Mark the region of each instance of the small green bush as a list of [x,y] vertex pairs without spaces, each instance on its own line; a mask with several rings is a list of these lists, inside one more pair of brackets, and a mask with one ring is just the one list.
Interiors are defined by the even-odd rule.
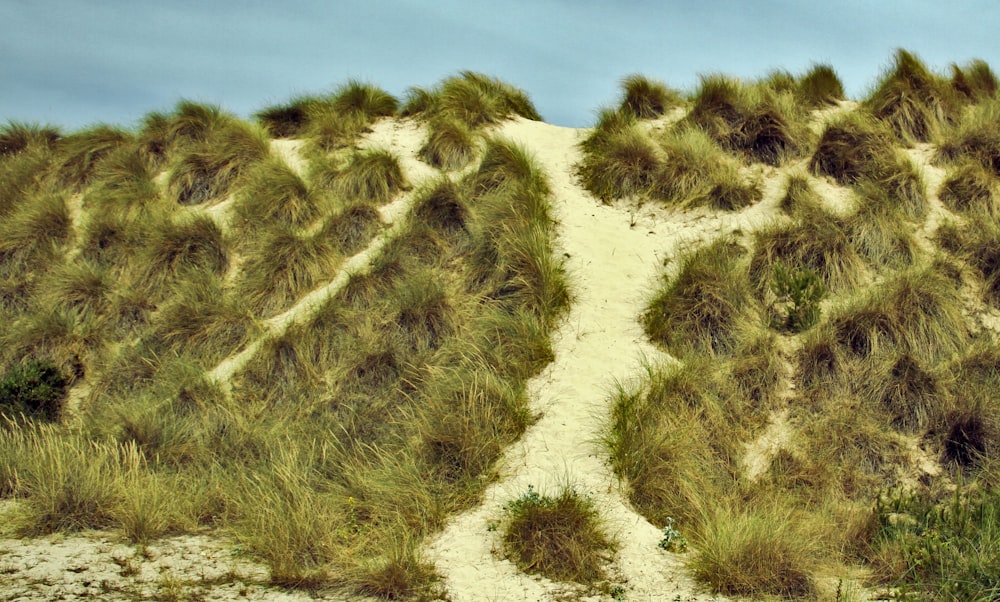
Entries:
[[29,360],[8,371],[0,382],[0,414],[14,418],[21,414],[31,418],[37,418],[48,421],[54,421],[59,418],[65,398],[68,381],[59,371],[57,367],[48,362],[37,360]]
[[821,278],[811,269],[790,269],[779,261],[774,266],[774,273],[772,281],[772,290],[776,296],[779,306],[784,308],[783,316],[776,325],[791,332],[800,332],[809,328],[819,321],[821,310],[819,304],[825,296],[826,290]]

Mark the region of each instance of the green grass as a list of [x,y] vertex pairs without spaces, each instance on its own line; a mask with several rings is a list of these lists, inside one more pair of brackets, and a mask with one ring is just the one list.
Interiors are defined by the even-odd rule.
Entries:
[[874,538],[875,556],[890,582],[903,594],[923,598],[949,600],[995,599],[1000,592],[1000,559],[996,556],[1000,545],[1000,497],[994,489],[956,489],[951,499],[938,499],[927,494],[898,492],[874,508],[874,518],[877,528]]
[[895,54],[893,65],[884,74],[861,106],[873,115],[888,124],[899,140],[906,143],[931,141],[941,127],[955,118],[957,111],[957,100],[952,89],[943,78],[930,72],[917,56],[900,48]]
[[293,99],[286,104],[269,106],[254,113],[253,117],[268,131],[269,135],[275,138],[297,138],[307,132],[311,121],[311,115],[323,101],[319,97],[309,96],[302,96]]
[[129,132],[109,126],[103,125],[64,136],[57,142],[55,150],[56,157],[55,178],[58,186],[74,190],[86,185],[93,176],[95,170],[109,153],[122,146],[131,142],[133,137]]
[[593,584],[606,578],[605,565],[616,546],[604,531],[596,505],[591,499],[570,487],[565,487],[553,496],[537,493],[529,486],[528,492],[510,501],[504,506],[505,520],[503,539],[506,550],[518,567],[525,572],[538,574],[553,580]]
[[0,380],[0,415],[9,419],[17,419],[21,414],[30,418],[38,418],[51,422],[59,419],[66,392],[67,381],[57,368],[49,363],[36,360],[29,360],[6,372]]
[[137,288],[156,298],[160,298],[167,292],[166,288],[180,276],[189,271],[210,273],[219,276],[226,273],[231,263],[229,244],[217,222],[205,215],[194,215],[161,222],[150,232],[131,275]]
[[354,154],[347,165],[335,175],[332,183],[334,191],[350,200],[365,200],[380,204],[387,203],[397,194],[408,186],[397,156],[388,150],[370,150]]
[[622,79],[623,98],[619,110],[628,112],[640,119],[651,119],[663,115],[668,109],[681,104],[681,97],[677,92],[669,89],[663,83],[651,80],[639,74],[634,74]]
[[639,198],[650,194],[657,180],[657,176],[663,161],[656,145],[634,126],[609,131],[599,128],[586,144],[590,146],[579,169],[578,173],[585,188],[606,204],[618,199]]
[[541,118],[525,92],[515,86],[495,78],[471,71],[462,71],[457,75],[446,78],[433,89],[410,88],[407,100],[401,110],[403,115],[429,119],[437,116],[457,120],[473,130],[516,116],[537,120]]
[[996,216],[998,209],[994,196],[996,185],[993,175],[980,164],[974,161],[967,160],[961,162],[954,168],[947,173],[945,180],[939,192],[939,197],[942,202],[949,210],[962,214],[966,213],[992,215]]
[[463,122],[453,118],[439,117],[431,119],[428,123],[429,134],[426,141],[420,150],[420,156],[422,160],[431,165],[440,169],[449,170],[459,169],[468,165],[474,158],[478,149],[477,141],[468,127]]
[[855,111],[842,116],[829,123],[823,132],[809,164],[812,172],[817,175],[829,176],[842,185],[854,184],[864,179],[874,179],[883,170],[883,166],[895,156],[892,149],[893,140],[888,129],[865,113]]
[[649,338],[672,352],[694,351],[725,355],[733,351],[736,343],[738,327],[748,321],[753,321],[757,313],[746,271],[741,261],[745,251],[733,240],[721,239],[715,243],[687,254],[678,259],[678,272],[664,281],[654,294],[642,316],[642,323]]
[[795,92],[797,98],[801,99],[807,106],[816,108],[835,104],[846,97],[842,82],[832,66],[825,64],[814,64],[808,72],[799,78]]

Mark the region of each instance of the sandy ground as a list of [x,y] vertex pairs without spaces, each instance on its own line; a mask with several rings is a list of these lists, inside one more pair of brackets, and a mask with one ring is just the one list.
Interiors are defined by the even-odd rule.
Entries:
[[[718,599],[700,591],[683,570],[683,556],[658,549],[663,525],[652,525],[632,509],[598,446],[614,383],[627,381],[641,372],[643,363],[673,361],[648,343],[637,320],[663,268],[682,252],[729,232],[751,232],[775,219],[787,173],[802,166],[761,171],[764,200],[740,212],[724,213],[705,210],[670,211],[650,206],[604,205],[578,185],[572,172],[581,155],[577,145],[588,132],[516,118],[496,128],[496,133],[523,145],[549,177],[558,229],[557,249],[565,259],[575,301],[554,336],[555,361],[528,384],[531,404],[542,417],[506,454],[500,465],[501,479],[487,490],[481,506],[454,518],[427,546],[426,555],[437,564],[451,600],[484,602],[580,599],[583,594],[570,586],[523,574],[501,555],[497,533],[489,528],[499,517],[504,503],[525,493],[530,485],[544,494],[568,485],[594,498],[620,548],[610,567],[615,583],[623,588],[623,599],[633,601]],[[95,533],[26,540],[0,538],[0,600],[178,598],[177,591],[211,600],[251,599],[294,600],[312,597],[302,592],[286,592],[265,586],[266,570],[247,561],[230,543],[199,536],[168,539],[142,550],[121,544],[113,534]],[[416,158],[425,130],[412,122],[389,119],[377,123],[362,145],[390,149],[398,154],[412,189],[382,210],[383,221],[389,225],[367,248],[347,260],[338,276],[268,322],[264,331],[273,335],[304,319],[340,290],[352,273],[363,272],[398,229],[421,184],[440,174]],[[754,473],[788,439],[780,415],[750,449],[745,465]],[[257,351],[260,340],[216,366],[210,375],[223,384]],[[274,144],[271,150],[299,171],[304,169],[295,142]],[[847,202],[840,190],[830,190],[837,202]]]

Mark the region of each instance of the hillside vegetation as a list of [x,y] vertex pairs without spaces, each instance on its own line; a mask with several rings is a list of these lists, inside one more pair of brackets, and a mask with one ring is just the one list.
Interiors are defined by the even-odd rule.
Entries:
[[[1000,347],[1000,102],[997,76],[978,60],[942,76],[902,49],[864,99],[848,100],[833,68],[819,64],[800,76],[778,70],[754,82],[706,74],[695,91],[681,92],[638,74],[623,79],[619,106],[605,109],[580,143],[572,191],[559,190],[531,150],[499,133],[511,119],[541,120],[524,91],[479,73],[465,72],[397,99],[373,85],[351,81],[328,95],[302,96],[242,120],[216,107],[185,101],[128,129],[104,125],[66,134],[52,127],[12,123],[0,128],[0,484],[7,535],[22,538],[102,530],[143,548],[169,535],[206,533],[233,542],[233,553],[266,564],[268,584],[322,593],[331,587],[389,599],[460,598],[424,552],[426,541],[458,514],[480,505],[488,486],[503,478],[501,458],[541,417],[528,386],[555,358],[552,342],[573,310],[572,279],[587,263],[561,250],[558,194],[577,194],[635,217],[641,209],[666,222],[682,215],[723,224],[665,256],[634,320],[662,354],[648,359],[643,371],[609,386],[601,433],[573,433],[583,454],[599,454],[618,480],[631,508],[665,534],[654,555],[675,555],[706,592],[723,596],[837,600],[876,593],[943,599],[1000,599]],[[602,598],[629,597],[615,564],[620,545],[590,496],[568,485],[552,495],[530,489],[501,506],[495,555],[521,570]],[[401,133],[419,133],[420,146],[400,148]]]

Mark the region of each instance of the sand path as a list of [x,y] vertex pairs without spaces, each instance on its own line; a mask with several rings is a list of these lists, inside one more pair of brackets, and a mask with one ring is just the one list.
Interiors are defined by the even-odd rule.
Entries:
[[499,557],[499,536],[488,528],[500,515],[504,503],[525,493],[529,485],[543,493],[553,493],[565,483],[594,498],[620,547],[616,563],[629,600],[664,600],[678,595],[694,600],[696,589],[681,567],[681,557],[658,550],[662,526],[652,525],[632,509],[617,485],[598,443],[615,380],[625,380],[639,373],[644,361],[660,362],[672,360],[649,344],[637,320],[665,262],[692,245],[700,245],[725,232],[756,226],[771,218],[782,178],[769,178],[765,184],[765,201],[738,214],[719,214],[698,210],[672,212],[603,205],[578,185],[572,171],[581,157],[578,143],[588,132],[520,119],[504,124],[498,133],[526,147],[549,179],[553,192],[554,217],[558,225],[557,249],[565,256],[574,298],[569,313],[554,336],[555,361],[528,384],[532,407],[543,416],[504,456],[502,480],[488,489],[482,505],[454,519],[429,547],[429,554],[445,577],[452,600],[554,600],[567,586],[520,573],[511,562]]

